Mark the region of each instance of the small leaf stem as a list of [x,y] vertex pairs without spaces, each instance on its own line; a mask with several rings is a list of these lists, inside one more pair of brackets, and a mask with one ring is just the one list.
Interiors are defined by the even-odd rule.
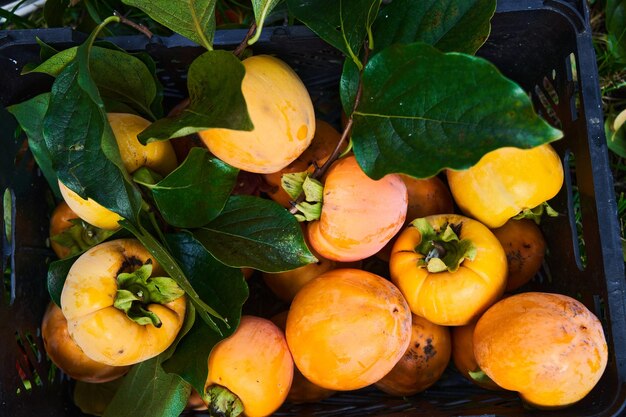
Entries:
[[255,22],[253,22],[250,27],[243,40],[242,41],[233,52],[233,54],[239,58],[241,58],[241,56],[248,45],[248,42],[254,33],[257,27]]
[[138,31],[142,33],[149,39],[153,38],[153,33],[146,27],[144,25],[138,24],[127,18],[116,11],[113,12],[114,16],[115,16],[119,18],[119,22],[133,28]]
[[[363,61],[359,76],[359,81],[352,111],[348,118],[347,122],[340,139],[335,148],[328,159],[321,167],[317,167],[311,177],[314,179],[318,179],[324,176],[332,164],[336,161],[340,154],[340,150],[350,135],[353,123],[353,115],[360,103],[362,92],[362,77],[364,69],[367,64],[370,50],[367,40],[365,43]],[[292,206],[289,213],[296,214],[299,210],[296,206],[303,202],[305,197],[303,192],[298,198],[291,202]]]

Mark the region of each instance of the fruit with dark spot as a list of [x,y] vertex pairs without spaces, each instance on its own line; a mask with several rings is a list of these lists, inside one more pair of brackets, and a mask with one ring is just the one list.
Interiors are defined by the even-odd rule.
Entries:
[[451,341],[449,329],[443,326],[437,325],[419,316],[412,315],[412,332],[410,344],[404,355],[389,373],[375,384],[377,388],[391,395],[400,396],[409,396],[425,390],[436,382],[444,372],[450,360],[451,352]]

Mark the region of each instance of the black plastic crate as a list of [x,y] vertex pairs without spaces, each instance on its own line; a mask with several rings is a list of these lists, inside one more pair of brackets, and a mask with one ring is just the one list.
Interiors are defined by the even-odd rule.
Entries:
[[[532,96],[538,112],[565,132],[565,138],[553,144],[565,162],[566,184],[551,204],[562,216],[544,220],[542,227],[549,249],[544,269],[526,289],[563,293],[581,300],[601,319],[609,345],[609,361],[604,376],[592,392],[580,403],[564,410],[546,411],[525,409],[515,393],[491,392],[476,387],[462,378],[451,366],[438,383],[425,392],[406,399],[392,398],[373,389],[341,394],[314,405],[285,405],[276,414],[287,416],[450,416],[617,416],[626,406],[626,288],[616,205],[603,128],[603,119],[595,58],[584,0],[499,0],[489,40],[477,54],[493,62],[506,75],[516,81]],[[49,378],[52,367],[45,355],[39,327],[49,297],[45,285],[47,263],[54,256],[46,243],[51,195],[28,150],[23,136],[14,136],[16,123],[3,107],[32,97],[49,89],[52,78],[38,74],[19,76],[20,70],[25,64],[38,61],[37,37],[59,50],[82,42],[87,36],[67,29],[0,31],[0,114],[2,149],[0,153],[0,192],[8,191],[12,203],[3,218],[10,218],[13,226],[7,235],[2,218],[2,268],[5,273],[0,295],[0,416],[83,416],[71,400],[71,381],[58,372]],[[338,83],[343,57],[303,27],[266,28],[253,51],[278,55],[297,71],[312,95],[319,116],[335,123],[339,117]],[[157,62],[164,88],[166,106],[172,106],[185,96],[185,76],[189,63],[204,50],[180,36],[146,38],[141,35],[108,39],[129,51],[147,51]],[[245,35],[245,30],[218,31],[215,38],[215,47],[234,48]],[[575,214],[579,210],[582,218],[582,231],[577,230]],[[26,389],[24,379],[30,381],[31,389]],[[26,372],[20,377],[18,367]]]

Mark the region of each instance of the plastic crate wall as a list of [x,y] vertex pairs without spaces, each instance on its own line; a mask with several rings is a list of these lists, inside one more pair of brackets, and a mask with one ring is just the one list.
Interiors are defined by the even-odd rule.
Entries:
[[[530,0],[499,0],[489,40],[478,53],[496,64],[503,73],[519,83],[531,96],[542,116],[565,131],[565,138],[553,144],[563,159],[566,170],[566,185],[553,202],[553,207],[562,215],[555,219],[546,219],[542,225],[549,249],[544,269],[527,289],[563,293],[580,299],[601,318],[609,344],[609,364],[601,381],[587,398],[573,408],[549,412],[525,410],[515,393],[489,392],[473,386],[451,368],[437,384],[425,392],[406,399],[393,398],[372,389],[337,395],[317,405],[285,405],[276,415],[361,416],[365,415],[412,416],[500,415],[505,416],[617,416],[626,402],[626,321],[624,272],[615,199],[605,142],[595,59],[584,1]],[[45,287],[46,263],[54,256],[46,244],[50,199],[45,182],[36,169],[22,136],[14,136],[15,121],[3,108],[0,115],[3,150],[0,154],[0,191],[9,190],[12,202],[5,217],[12,219],[13,228],[2,236],[2,265],[5,276],[0,294],[0,416],[82,416],[71,402],[71,382],[58,371],[50,378],[52,368],[45,355],[38,327],[49,297]],[[343,57],[304,28],[296,27],[266,28],[254,52],[278,55],[296,70],[311,92],[318,114],[327,120],[337,122],[339,115],[338,85]],[[49,89],[51,78],[39,75],[19,76],[20,69],[26,63],[38,61],[37,37],[59,49],[81,43],[86,36],[66,29],[0,32],[0,103],[5,106],[34,96]],[[164,88],[166,106],[172,106],[185,96],[185,76],[188,66],[203,50],[180,36],[148,40],[140,35],[108,39],[129,51],[146,50],[157,62]],[[245,30],[219,31],[214,41],[217,47],[234,48],[244,36]],[[583,232],[579,235],[575,220],[575,189],[580,200]]]

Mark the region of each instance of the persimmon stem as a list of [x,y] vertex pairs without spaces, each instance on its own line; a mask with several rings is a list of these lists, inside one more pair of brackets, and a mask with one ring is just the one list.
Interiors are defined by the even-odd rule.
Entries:
[[[359,73],[359,81],[351,114],[350,115],[345,126],[340,139],[335,148],[328,159],[321,167],[315,166],[315,170],[311,176],[314,179],[318,179],[324,176],[332,164],[336,161],[340,154],[343,146],[350,136],[353,123],[353,115],[360,103],[362,92],[362,78],[364,69],[368,61],[370,49],[369,48],[369,43],[365,40],[364,47],[364,55],[362,63],[363,67]],[[290,202],[292,206],[289,213],[296,214],[298,211],[297,205],[304,201],[304,193],[301,193],[298,198]]]
[[249,39],[251,38],[255,31],[257,26],[256,27],[256,22],[253,22],[250,27],[247,33],[242,41],[233,52],[233,54],[239,58],[240,58],[248,44]]
[[142,33],[149,39],[151,39],[153,35],[153,34],[146,26],[139,24],[136,23],[122,15],[118,12],[114,10],[113,15],[119,18],[119,22],[133,28]]

